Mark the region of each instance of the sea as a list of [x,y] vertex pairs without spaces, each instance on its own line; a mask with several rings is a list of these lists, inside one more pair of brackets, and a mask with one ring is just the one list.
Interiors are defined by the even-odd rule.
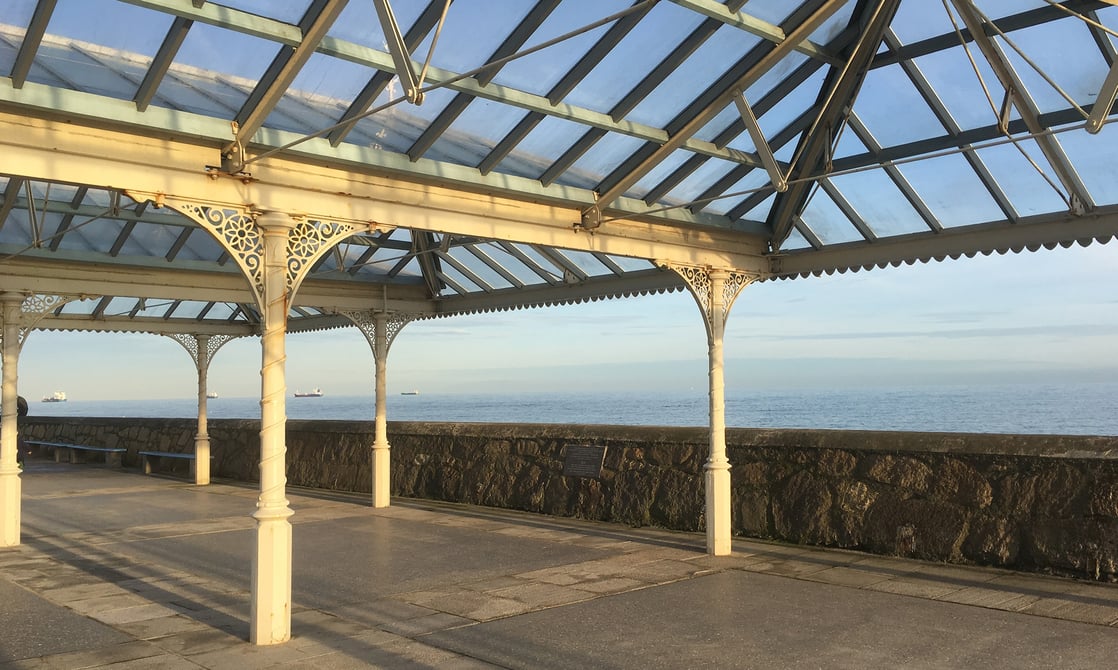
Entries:
[[[726,422],[729,427],[923,431],[982,433],[1093,435],[1118,436],[1118,383],[1101,382],[1074,384],[1026,384],[829,389],[741,390],[726,389]],[[582,393],[509,393],[503,394],[421,393],[417,395],[391,394],[387,399],[388,420],[443,422],[485,422],[675,426],[708,426],[709,404],[705,391],[649,391],[603,392],[590,391]],[[62,403],[31,402],[31,414],[49,416],[189,418],[197,415],[197,399],[89,400],[74,398]],[[315,398],[288,398],[286,413],[292,419],[373,421],[375,413],[373,396],[326,396]],[[208,418],[260,418],[258,397],[221,397],[207,401]]]

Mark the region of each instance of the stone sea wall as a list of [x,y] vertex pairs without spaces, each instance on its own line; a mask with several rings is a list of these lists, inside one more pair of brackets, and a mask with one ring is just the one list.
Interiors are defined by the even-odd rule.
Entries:
[[[729,429],[727,436],[733,488],[735,534],[951,562],[981,564],[1118,581],[1118,438],[850,431]],[[695,531],[703,529],[703,466],[707,451],[706,429],[681,428],[389,422],[393,495],[520,509],[548,514]],[[371,422],[288,421],[288,481],[293,485],[359,492],[370,491]],[[190,420],[113,419],[27,417],[21,428],[27,438],[127,448],[126,467],[138,467],[138,450],[192,451],[196,423]],[[214,458],[213,476],[250,481],[257,480],[259,422],[246,420],[210,420],[209,427]],[[600,478],[563,476],[565,448],[589,444],[607,447]]]

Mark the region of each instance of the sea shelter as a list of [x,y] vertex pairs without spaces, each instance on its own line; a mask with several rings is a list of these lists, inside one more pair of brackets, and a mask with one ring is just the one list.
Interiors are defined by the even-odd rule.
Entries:
[[197,484],[207,484],[206,371],[216,351],[232,338],[257,337],[261,344],[260,484],[252,578],[251,642],[264,646],[291,638],[291,511],[285,492],[285,334],[357,326],[370,342],[375,361],[377,412],[372,505],[389,506],[390,449],[385,428],[386,361],[392,341],[410,321],[686,289],[694,296],[707,331],[711,441],[706,468],[706,550],[717,557],[730,553],[730,465],[725,449],[723,332],[733,304],[751,283],[1110,240],[1118,230],[1118,131],[1109,126],[1118,89],[1118,7],[1098,1],[736,0],[536,0],[532,2],[355,0],[7,0],[0,9],[0,295],[3,365],[0,459],[0,547],[19,545],[21,489],[15,435],[20,346],[37,329],[143,332],[176,338],[198,365]]

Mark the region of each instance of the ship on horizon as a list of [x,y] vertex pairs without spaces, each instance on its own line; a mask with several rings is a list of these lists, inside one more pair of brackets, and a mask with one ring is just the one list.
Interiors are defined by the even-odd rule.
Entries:
[[67,398],[66,393],[62,391],[55,391],[53,394],[42,397],[42,402],[50,403],[61,402],[66,402]]
[[304,392],[296,391],[293,396],[297,398],[316,397],[322,397],[324,394],[321,389],[316,387],[312,391],[308,392]]

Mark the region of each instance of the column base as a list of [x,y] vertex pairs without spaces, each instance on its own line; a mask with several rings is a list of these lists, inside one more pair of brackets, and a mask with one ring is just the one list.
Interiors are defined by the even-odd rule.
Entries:
[[372,461],[372,508],[385,508],[390,506],[390,446],[386,443],[382,445],[378,444],[373,445],[371,457]]
[[210,484],[211,477],[210,472],[211,461],[210,456],[210,441],[208,435],[204,435],[198,434],[195,439],[195,465],[194,476],[195,484],[201,486]]
[[705,474],[706,509],[705,513],[707,554],[717,556],[726,556],[732,554],[732,515],[730,465],[726,462],[715,463],[709,462],[704,466]]
[[18,466],[12,470],[6,470],[0,471],[0,547],[9,547],[18,546],[21,542],[21,486],[20,471]]
[[252,567],[252,602],[250,626],[250,643],[257,645],[272,645],[288,641],[291,636],[292,531],[292,527],[288,519],[292,510],[286,509],[287,515],[271,515],[262,518],[257,512],[256,544]]

